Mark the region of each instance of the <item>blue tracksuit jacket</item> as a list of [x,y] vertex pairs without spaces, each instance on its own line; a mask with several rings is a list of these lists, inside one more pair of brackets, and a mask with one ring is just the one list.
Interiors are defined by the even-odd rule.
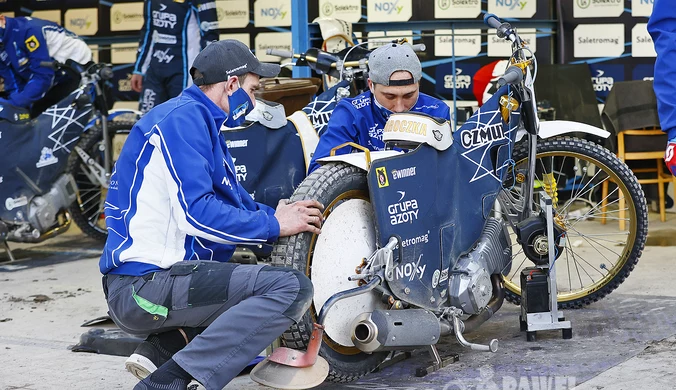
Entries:
[[654,89],[657,99],[659,116],[662,130],[667,133],[669,140],[676,139],[676,7],[672,0],[654,0],[653,11],[648,23],[648,30],[653,40],[657,55],[654,72]]
[[56,60],[63,63],[68,59],[84,64],[91,60],[91,52],[87,45],[74,34],[53,22],[29,17],[6,18],[6,27],[1,40],[0,55],[0,77],[4,78],[5,90],[9,92],[9,102],[16,106],[27,108],[34,102],[41,98],[50,88],[54,81],[55,73],[53,69],[41,66],[40,62]]
[[109,233],[100,262],[100,272],[136,276],[167,268],[180,260],[205,260],[228,261],[238,243],[255,244],[271,243],[279,237],[279,226],[272,208],[255,202],[238,182],[234,164],[220,129],[227,116],[223,111],[204,95],[198,87],[192,86],[179,95],[158,106],[145,115],[132,129],[114,168],[105,206],[106,221]]
[[[367,91],[353,98],[342,99],[336,106],[332,114],[326,131],[321,136],[317,147],[311,161],[308,171],[310,173],[319,167],[318,159],[329,156],[332,148],[347,142],[353,142],[366,147],[370,150],[383,150],[385,146],[382,137],[384,126],[388,119],[373,102],[374,98],[371,92]],[[444,119],[450,120],[450,107],[440,100],[420,92],[418,100],[411,111],[420,112]],[[335,152],[339,154],[345,154],[351,152],[351,148],[346,147]]]

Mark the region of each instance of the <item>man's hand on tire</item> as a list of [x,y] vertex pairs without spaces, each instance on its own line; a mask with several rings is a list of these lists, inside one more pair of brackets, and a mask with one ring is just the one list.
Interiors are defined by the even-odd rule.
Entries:
[[323,214],[324,206],[315,200],[306,200],[290,203],[285,199],[281,199],[275,211],[275,215],[280,226],[280,237],[291,236],[303,232],[308,232],[316,234],[320,234],[323,220]]

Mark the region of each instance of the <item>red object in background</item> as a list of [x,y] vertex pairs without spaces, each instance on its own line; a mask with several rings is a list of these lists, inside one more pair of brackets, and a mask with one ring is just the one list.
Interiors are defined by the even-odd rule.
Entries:
[[473,93],[477,101],[479,106],[482,106],[484,102],[488,100],[497,89],[497,81],[499,77],[503,75],[508,63],[508,60],[497,60],[482,67],[476,72],[473,78]]
[[672,141],[668,143],[665,153],[664,159],[667,166],[669,170],[672,174],[676,176],[676,142]]

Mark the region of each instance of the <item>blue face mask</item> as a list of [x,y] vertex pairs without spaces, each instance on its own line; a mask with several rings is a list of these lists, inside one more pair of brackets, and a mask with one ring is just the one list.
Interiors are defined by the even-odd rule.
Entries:
[[234,128],[240,126],[245,120],[246,115],[253,110],[253,105],[248,94],[240,86],[232,95],[228,97],[228,103],[230,108],[230,112],[224,124],[229,128]]
[[371,92],[377,113],[378,111],[382,116],[386,121],[393,112],[382,105],[378,101],[373,91],[371,91]]

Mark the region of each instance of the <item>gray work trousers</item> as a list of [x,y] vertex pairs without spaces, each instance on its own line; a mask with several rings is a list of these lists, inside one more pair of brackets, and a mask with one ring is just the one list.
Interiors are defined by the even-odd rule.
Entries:
[[306,276],[296,270],[260,265],[247,265],[209,261],[181,261],[169,269],[140,277],[113,275],[104,276],[104,283],[110,316],[121,329],[130,334],[144,336],[183,327],[207,327],[204,331],[173,357],[180,366],[208,389],[220,390],[226,385],[254,358],[269,345],[293,323],[298,321],[309,307],[313,296],[312,284]]

